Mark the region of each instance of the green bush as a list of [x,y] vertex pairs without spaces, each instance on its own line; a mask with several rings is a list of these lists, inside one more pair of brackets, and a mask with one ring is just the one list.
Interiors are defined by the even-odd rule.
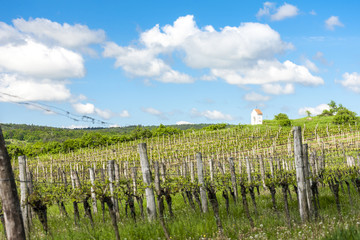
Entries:
[[280,113],[276,115],[275,114],[274,119],[277,120],[278,124],[283,127],[287,126],[291,126],[291,121],[287,115],[288,114]]
[[336,124],[344,124],[348,123],[351,124],[355,124],[356,120],[356,113],[349,110],[345,108],[344,108],[340,110],[339,110],[335,116],[333,122]]

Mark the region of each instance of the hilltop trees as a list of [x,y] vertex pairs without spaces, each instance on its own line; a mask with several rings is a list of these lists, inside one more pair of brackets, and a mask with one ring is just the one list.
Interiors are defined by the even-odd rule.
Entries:
[[335,116],[333,120],[333,123],[336,124],[355,124],[356,120],[357,122],[356,113],[351,111],[345,107],[341,104],[338,105],[334,102],[336,101],[331,100],[331,101],[328,105],[330,109],[328,111],[327,109],[323,110],[322,114],[319,115],[322,116]]
[[278,120],[277,121],[280,126],[291,126],[291,122],[288,116],[286,115],[288,114],[280,113],[274,116],[274,120]]

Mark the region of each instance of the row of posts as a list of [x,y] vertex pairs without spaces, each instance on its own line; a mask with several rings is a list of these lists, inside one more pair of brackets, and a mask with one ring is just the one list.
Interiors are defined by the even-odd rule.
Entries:
[[[27,186],[28,179],[26,171],[26,161],[25,157],[19,157],[19,169],[21,196],[21,201],[12,201],[18,199],[16,190],[16,186],[12,170],[7,172],[5,169],[11,169],[10,160],[6,150],[2,133],[0,128],[0,191],[2,198],[5,222],[12,223],[6,225],[8,239],[24,239],[24,235],[29,229],[29,211],[26,199],[30,186]],[[302,144],[301,127],[293,127],[294,137],[294,147],[296,170],[296,177],[298,189],[299,205],[299,209],[302,222],[308,221],[312,209],[310,184],[311,179],[311,175],[308,157],[308,151],[307,144]],[[138,146],[143,180],[146,185],[145,194],[146,193],[148,218],[152,220],[156,218],[156,208],[154,191],[151,185],[151,174],[147,152],[146,143],[140,143]],[[197,153],[196,158],[197,162],[198,180],[200,188],[200,194],[202,209],[203,213],[208,211],[206,192],[203,173],[203,166],[201,153]],[[21,202],[21,210],[9,212],[9,206],[13,205],[17,202]],[[93,183],[94,176],[94,172],[90,170],[91,179]],[[15,225],[24,227],[24,230],[16,229]],[[112,173],[110,175],[110,182],[114,181]],[[7,179],[11,184],[5,184]],[[13,215],[22,216],[20,219]],[[9,221],[9,217],[16,220]],[[92,197],[95,198],[93,190]],[[12,210],[18,208],[13,206]],[[15,196],[7,197],[11,194]],[[112,202],[116,202],[114,198]],[[110,184],[110,191],[112,190]],[[234,168],[234,166],[229,167]]]

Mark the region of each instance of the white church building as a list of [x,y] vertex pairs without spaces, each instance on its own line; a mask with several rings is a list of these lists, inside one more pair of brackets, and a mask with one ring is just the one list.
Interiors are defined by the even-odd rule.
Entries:
[[260,109],[254,109],[251,113],[251,125],[255,125],[262,124],[263,118],[263,114]]

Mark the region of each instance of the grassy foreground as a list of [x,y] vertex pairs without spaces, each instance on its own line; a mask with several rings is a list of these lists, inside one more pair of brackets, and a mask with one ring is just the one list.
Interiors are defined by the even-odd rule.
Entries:
[[[292,189],[292,201],[290,201],[291,228],[287,227],[281,193],[281,189],[277,189],[277,199],[278,215],[272,208],[271,197],[268,191],[262,191],[260,196],[257,196],[257,207],[259,214],[256,216],[249,196],[248,201],[255,226],[252,230],[243,210],[242,203],[231,204],[229,214],[227,214],[222,196],[218,195],[218,199],[220,203],[220,214],[224,230],[224,237],[218,234],[214,217],[211,210],[203,215],[198,209],[195,211],[185,204],[181,194],[177,194],[173,199],[174,216],[171,220],[167,214],[164,218],[172,239],[298,239],[360,239],[360,226],[359,195],[353,188],[352,197],[353,204],[351,206],[345,192],[341,192],[341,202],[342,216],[338,215],[333,196],[328,187],[320,189],[320,218],[305,224],[301,224],[297,206],[296,195]],[[101,211],[94,218],[96,227],[92,228],[88,220],[84,217],[82,207],[79,203],[81,217],[81,223],[77,226],[73,224],[72,205],[66,205],[69,214],[68,218],[60,216],[57,206],[51,206],[48,211],[48,220],[50,233],[45,234],[38,219],[33,217],[31,239],[115,239],[108,212],[105,215],[105,220],[103,224]],[[125,217],[124,203],[120,211],[121,217],[118,226],[121,239],[165,239],[161,226],[157,221],[150,223],[146,220],[142,220],[138,212],[136,224],[130,217]],[[0,239],[5,239],[2,227],[0,228]]]

